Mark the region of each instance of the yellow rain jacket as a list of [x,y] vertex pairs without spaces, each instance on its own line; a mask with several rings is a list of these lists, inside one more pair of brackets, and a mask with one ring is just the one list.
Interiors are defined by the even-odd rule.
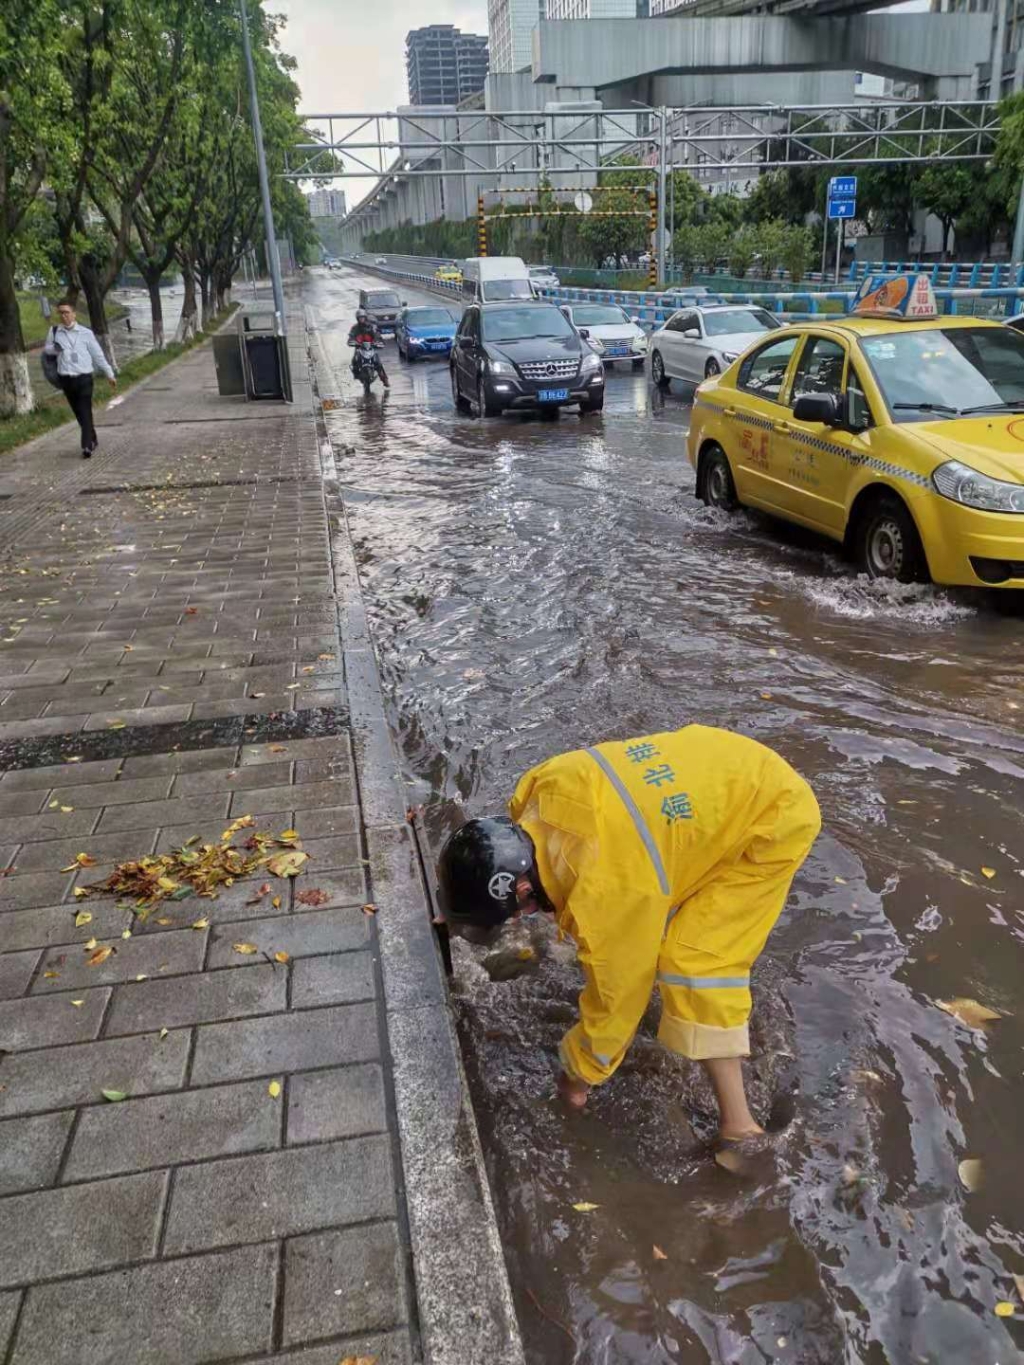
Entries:
[[555,907],[559,926],[575,940],[587,983],[579,998],[580,1020],[563,1040],[559,1056],[568,1075],[595,1085],[609,1078],[622,1061],[657,981],[664,1003],[659,1038],[669,1049],[693,1059],[739,1056],[749,1053],[750,970],[784,904],[792,878],[821,828],[818,806],[810,786],[773,751],[746,737],[694,724],[677,731],[602,744],[551,758],[523,775],[510,802],[510,814],[534,839],[541,882]]

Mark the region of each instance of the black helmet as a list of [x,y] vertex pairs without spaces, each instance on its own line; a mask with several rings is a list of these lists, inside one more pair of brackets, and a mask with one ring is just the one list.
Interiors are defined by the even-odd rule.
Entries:
[[516,880],[523,875],[528,876],[542,902],[546,902],[535,869],[535,847],[529,835],[507,817],[472,819],[450,836],[442,850],[438,865],[438,876],[443,912],[447,920],[492,928],[504,923],[514,914],[517,905]]
[[366,321],[368,316],[367,311],[361,307],[356,310],[356,317],[357,321]]

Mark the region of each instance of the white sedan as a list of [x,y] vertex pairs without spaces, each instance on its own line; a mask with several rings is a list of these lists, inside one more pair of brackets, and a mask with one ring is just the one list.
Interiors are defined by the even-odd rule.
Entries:
[[600,355],[605,364],[630,359],[637,370],[643,366],[648,347],[647,337],[637,321],[616,305],[587,303],[562,305],[561,310],[577,330],[581,331],[592,348]]
[[670,380],[676,378],[695,383],[725,370],[744,351],[767,332],[784,326],[779,319],[765,309],[751,305],[706,305],[680,309],[669,318],[665,324],[650,336],[651,370],[654,383],[666,388]]

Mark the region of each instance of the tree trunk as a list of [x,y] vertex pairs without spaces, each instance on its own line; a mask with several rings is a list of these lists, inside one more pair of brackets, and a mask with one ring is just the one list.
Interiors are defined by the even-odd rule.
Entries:
[[204,266],[200,271],[200,288],[203,331],[208,330],[212,318],[210,282],[210,272]]
[[100,272],[92,258],[87,255],[82,257],[79,263],[79,274],[83,292],[87,302],[91,327],[111,366],[116,368],[116,362],[105,310],[105,292],[102,285]]
[[161,351],[165,348],[164,325],[163,321],[162,302],[159,285],[162,272],[157,272],[154,277],[153,271],[149,270],[144,273],[151,310],[152,332],[152,351]]
[[0,250],[0,417],[20,415],[33,411],[35,404],[29,375],[28,360],[25,351],[13,271],[13,261],[5,251]]
[[191,260],[186,259],[181,263],[184,289],[182,310],[176,337],[177,342],[184,343],[195,337],[196,331],[197,300],[196,295],[194,266]]

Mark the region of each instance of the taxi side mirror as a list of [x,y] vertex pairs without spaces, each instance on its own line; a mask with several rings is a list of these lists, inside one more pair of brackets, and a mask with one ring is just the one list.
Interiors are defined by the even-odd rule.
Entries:
[[793,415],[795,420],[832,426],[839,426],[844,422],[843,404],[839,395],[828,393],[810,393],[799,395],[794,402]]

